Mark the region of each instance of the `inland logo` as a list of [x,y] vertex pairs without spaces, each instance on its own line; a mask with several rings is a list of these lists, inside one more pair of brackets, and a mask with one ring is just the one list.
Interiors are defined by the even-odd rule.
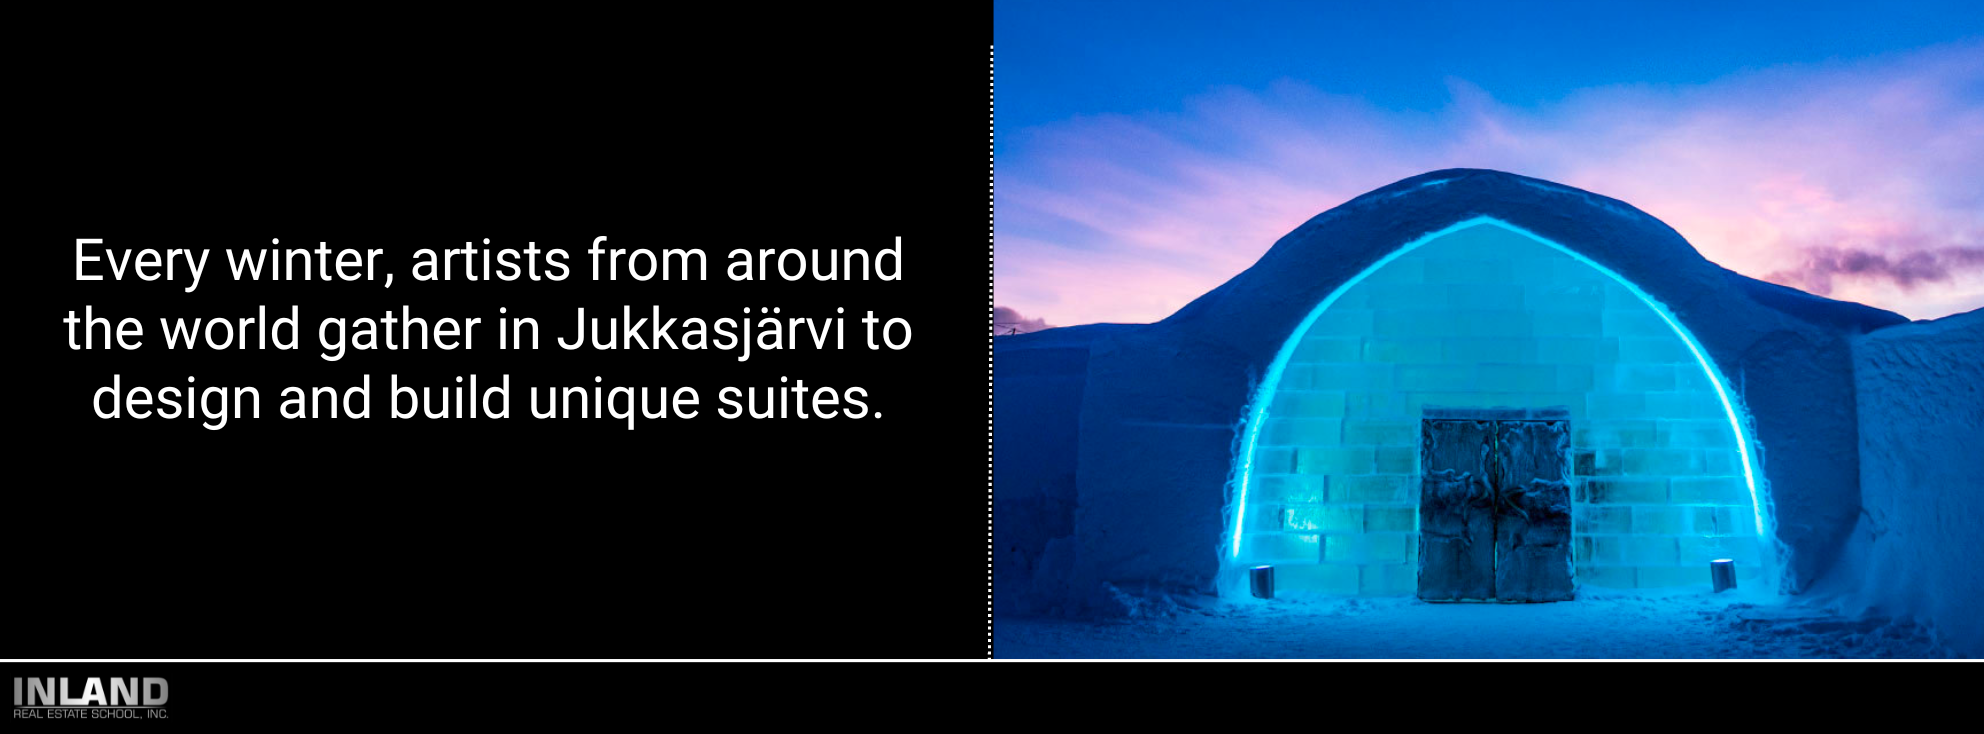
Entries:
[[166,719],[169,687],[165,678],[13,678],[13,719]]

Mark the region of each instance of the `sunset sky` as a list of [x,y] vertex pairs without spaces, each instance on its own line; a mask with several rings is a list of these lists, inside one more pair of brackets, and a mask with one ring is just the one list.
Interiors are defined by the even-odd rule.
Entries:
[[1627,201],[1674,227],[1712,261],[1747,275],[1924,319],[1984,307],[1984,7],[1971,3],[1813,4],[1690,12],[1621,3],[1084,3],[999,1],[995,5],[995,301],[1015,317],[1058,325],[1159,320],[1251,265],[1275,240],[1315,214],[1400,178],[1448,167],[1491,168],[1560,182]]

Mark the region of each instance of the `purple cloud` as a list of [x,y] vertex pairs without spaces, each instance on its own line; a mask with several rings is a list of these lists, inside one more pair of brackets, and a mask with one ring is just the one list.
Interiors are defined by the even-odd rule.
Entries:
[[1801,268],[1771,273],[1766,279],[1823,295],[1832,293],[1835,277],[1872,281],[1888,281],[1904,290],[1911,290],[1919,283],[1944,283],[1958,275],[1974,273],[1984,268],[1984,248],[1952,247],[1914,250],[1893,258],[1881,252],[1854,248],[1812,247],[1805,250],[1808,259]]
[[1003,306],[995,306],[992,328],[992,335],[1007,335],[1028,333],[1054,327],[1041,318],[1026,318],[1021,316],[1017,310]]

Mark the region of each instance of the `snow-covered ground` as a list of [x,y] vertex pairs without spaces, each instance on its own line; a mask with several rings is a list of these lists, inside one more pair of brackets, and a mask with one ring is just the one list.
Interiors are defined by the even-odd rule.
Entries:
[[1211,599],[1147,604],[1139,618],[1099,622],[1036,618],[999,618],[993,627],[996,658],[1935,658],[1950,657],[1929,628],[1878,618],[1849,619],[1810,607],[1764,599],[1747,601],[1704,593],[1679,595],[1585,594],[1573,602],[1545,604],[1431,604],[1408,598],[1358,598],[1232,603]]

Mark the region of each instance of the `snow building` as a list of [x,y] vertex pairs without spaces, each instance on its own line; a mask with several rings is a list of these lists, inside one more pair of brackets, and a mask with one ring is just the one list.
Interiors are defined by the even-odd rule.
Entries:
[[[1416,176],[1368,193],[1312,219],[1278,241],[1256,264],[1157,324],[1076,326],[994,339],[995,606],[1006,611],[1079,615],[1119,613],[1130,595],[1178,590],[1247,597],[1246,569],[1272,565],[1278,594],[1413,595],[1439,600],[1571,599],[1580,588],[1671,589],[1710,585],[1710,560],[1733,559],[1741,586],[1800,593],[1836,566],[1863,569],[1869,562],[1840,562],[1843,549],[1870,554],[1862,477],[1879,477],[1881,501],[1930,488],[1895,488],[1915,476],[1968,481],[1932,467],[1956,450],[1983,457],[1978,365],[1984,312],[1944,318],[1934,339],[1888,335],[1905,317],[1751,279],[1710,263],[1670,227],[1623,202],[1549,182],[1488,170],[1453,169]],[[1870,358],[1920,366],[1936,390],[1868,374]],[[1957,571],[1955,597],[1983,601],[1977,571]],[[1981,507],[1973,481],[1956,513],[1976,520]],[[1941,437],[1941,453],[1912,449],[1913,432]],[[1954,549],[1888,551],[1888,564]],[[1975,558],[1979,532],[1956,532],[1957,541]],[[1908,403],[1928,395],[1941,405],[1927,415]],[[1918,504],[1917,521],[1938,523]]]

